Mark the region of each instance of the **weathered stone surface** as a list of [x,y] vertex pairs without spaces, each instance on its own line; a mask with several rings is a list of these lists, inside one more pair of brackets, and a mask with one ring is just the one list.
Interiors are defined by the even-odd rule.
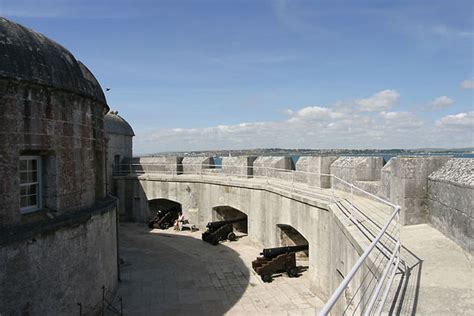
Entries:
[[384,169],[385,174],[383,188],[387,184],[389,178],[390,202],[401,206],[401,220],[403,225],[410,225],[423,223],[427,223],[428,205],[427,201],[428,193],[428,176],[434,171],[440,168],[451,158],[448,157],[430,157],[400,157],[392,158],[388,167]]
[[187,157],[183,158],[182,163],[183,173],[198,173],[203,170],[215,169],[214,161],[214,157]]
[[434,172],[430,174],[429,179],[436,181],[450,182],[456,185],[463,185],[469,187],[474,187],[474,158],[454,158],[447,161],[441,168]]
[[106,146],[107,150],[107,188],[108,192],[115,194],[115,188],[113,182],[113,176],[114,172],[120,173],[121,168],[125,170],[129,167],[126,163],[133,157],[133,139],[134,133],[131,127],[123,118],[119,116],[117,112],[110,112],[104,116],[104,127],[107,144]]
[[471,253],[474,251],[474,159],[462,158],[456,158],[448,161],[439,169],[430,174],[428,178],[428,198],[429,220],[431,224]]
[[[105,197],[104,141],[103,118],[104,105],[76,95],[46,88],[37,87],[19,82],[8,81],[8,85],[15,87],[7,91],[17,91],[13,94],[0,94],[0,120],[12,121],[12,130],[0,133],[3,139],[0,145],[0,156],[5,157],[3,167],[8,170],[0,179],[0,187],[4,188],[2,199],[9,200],[2,216],[5,220],[0,222],[2,226],[16,225],[20,220],[18,206],[19,194],[18,161],[20,155],[39,155],[44,159],[43,178],[50,181],[45,182],[45,190],[55,190],[54,195],[44,201],[44,207],[59,212],[69,212],[93,205],[96,200]],[[3,111],[4,104],[8,104],[11,100],[15,100],[16,111]],[[36,90],[33,94],[30,89]]]
[[330,167],[333,162],[339,157],[336,156],[301,156],[298,160],[296,164],[296,180],[300,182],[308,183],[309,185],[324,188],[329,188],[331,184],[331,179],[328,175],[330,174]]
[[[304,186],[292,186],[277,179],[263,180],[259,177],[247,179],[236,177],[190,175],[173,176],[150,174],[146,175],[121,177],[116,179],[124,187],[140,187],[141,191],[135,191],[136,209],[140,212],[146,209],[147,201],[166,198],[180,203],[184,209],[192,211],[192,218],[200,228],[213,219],[213,208],[226,206],[236,209],[248,216],[248,238],[252,244],[268,247],[281,245],[284,240],[278,227],[282,225],[288,225],[294,228],[309,242],[310,248],[309,253],[308,272],[312,291],[325,301],[352,268],[366,248],[373,237],[358,225],[351,224],[345,215],[341,214],[341,208],[331,197],[331,190],[325,189],[310,191]],[[410,314],[417,310],[432,314],[442,307],[444,311],[450,309],[455,313],[466,311],[472,304],[469,296],[463,295],[472,287],[469,276],[472,259],[450,240],[428,225],[402,226],[402,243],[406,246],[407,234],[417,231],[409,237],[412,246],[416,244],[418,251],[412,252],[411,248],[402,248],[402,257],[407,266],[413,267],[412,274],[405,274],[403,278],[396,277],[393,288],[400,300],[402,314]],[[360,299],[360,288],[375,287],[373,274],[380,276],[383,271],[383,265],[377,260],[389,261],[373,253],[363,265],[333,310],[334,314],[342,314],[352,298]],[[367,214],[371,220],[361,222],[364,227],[370,227],[370,223],[380,217],[381,222],[389,209],[380,204],[355,196],[355,205]],[[426,199],[416,197],[406,198],[406,204],[411,211],[424,206]],[[401,298],[396,290],[406,285],[409,289],[416,286],[423,295],[417,296],[417,291],[406,291]],[[388,247],[394,244],[393,239],[385,238],[382,243]],[[464,231],[473,229],[456,223],[457,227]],[[389,230],[391,234],[396,234],[396,228],[394,224]],[[144,220],[148,214],[140,214],[140,220]],[[452,288],[453,280],[457,286]],[[366,295],[364,304],[369,299]],[[418,306],[414,303],[419,299]],[[448,309],[447,304],[453,304]]]
[[[87,215],[78,219],[65,219],[51,227],[42,224],[45,228],[39,227],[36,223],[34,229],[24,232],[18,231],[12,238],[20,239],[18,235],[24,234],[30,237],[26,240],[17,240],[0,244],[0,314],[5,315],[74,315],[79,313],[77,302],[82,304],[84,314],[92,315],[100,311],[102,302],[102,285],[113,293],[117,286],[117,249],[115,207],[115,201],[111,200],[107,205],[92,215]],[[111,300],[111,293],[107,293],[107,298]]]
[[385,199],[390,200],[390,189],[391,175],[393,171],[393,159],[390,159],[383,167],[381,171],[381,185],[379,189],[379,193],[381,197]]
[[105,115],[104,118],[104,128],[107,134],[114,134],[128,136],[135,136],[133,129],[125,119],[119,115],[117,111],[111,111]]
[[236,175],[240,175],[249,177],[253,175],[253,163],[257,157],[241,156],[234,157],[223,157],[222,162],[222,172],[225,174]]
[[159,156],[157,157],[140,157],[129,159],[124,159],[124,170],[120,173],[125,174],[130,171],[138,170],[138,172],[157,173],[182,174],[182,165],[183,157],[175,156]]
[[[102,90],[92,74],[65,49],[42,35],[0,17],[0,122],[0,272],[0,315],[69,315],[78,313],[78,301],[86,308],[83,313],[96,314],[100,308],[102,284],[114,293],[117,282],[117,273],[115,200],[106,200],[105,177],[105,140],[103,126],[103,115],[108,109]],[[40,180],[39,209],[26,214],[20,211],[20,187],[19,162],[21,156],[39,156],[40,169],[37,175]],[[99,205],[106,202],[105,208]]]
[[[331,174],[344,181],[355,184],[356,181],[379,181],[381,176],[381,170],[384,164],[384,160],[383,157],[344,157],[340,157],[331,164],[330,169]],[[332,178],[332,184],[335,188],[347,191],[351,189],[349,186],[334,178]]]
[[254,176],[265,177],[270,177],[286,179],[292,179],[293,173],[286,172],[286,170],[290,171],[295,170],[295,166],[291,157],[281,156],[260,156],[255,160],[253,164],[254,168],[253,172]]
[[105,96],[99,84],[91,72],[66,49],[43,35],[4,18],[0,18],[0,44],[1,48],[0,61],[0,77],[29,82],[65,90],[91,98],[103,104],[106,104]]

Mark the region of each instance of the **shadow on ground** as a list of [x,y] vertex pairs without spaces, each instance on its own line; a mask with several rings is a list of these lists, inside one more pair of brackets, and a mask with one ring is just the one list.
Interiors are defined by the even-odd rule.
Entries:
[[191,236],[201,232],[188,232],[176,233],[165,231],[152,231],[144,225],[122,223],[120,231],[120,258],[124,260],[121,269],[121,282],[119,286],[118,295],[123,297],[123,310],[125,315],[222,315],[232,307],[241,298],[247,287],[251,286],[249,281],[250,277],[248,270],[238,253],[223,244],[216,246],[211,245]]
[[398,282],[394,282],[394,297],[388,302],[392,302],[389,312],[390,315],[415,315],[416,313],[421,280],[421,274],[423,261],[406,247],[402,246],[401,253],[402,262],[400,263],[398,276]]

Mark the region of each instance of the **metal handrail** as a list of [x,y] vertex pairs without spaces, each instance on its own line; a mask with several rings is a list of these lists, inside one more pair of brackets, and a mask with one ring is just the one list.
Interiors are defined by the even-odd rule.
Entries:
[[[319,315],[328,315],[328,314],[339,298],[347,287],[349,283],[353,278],[358,270],[359,270],[363,263],[370,254],[376,245],[380,240],[390,225],[392,221],[399,213],[400,207],[396,207],[395,211],[392,214],[387,222],[381,230],[377,236],[367,248],[358,260],[354,265],[349,273],[343,280],[330,298],[325,305],[321,311]],[[391,258],[394,258],[400,246],[400,241],[398,239],[396,246],[396,250]],[[376,295],[372,295],[371,302],[376,300]],[[386,276],[384,272],[383,280],[378,284],[382,284]],[[388,266],[389,267],[392,263],[392,259]],[[379,291],[374,291],[378,295],[380,288]],[[369,307],[373,306],[372,302]]]
[[[400,263],[400,207],[358,187],[351,183],[332,174],[328,174],[304,171],[284,169],[262,166],[235,166],[223,165],[218,169],[214,169],[215,165],[211,164],[189,164],[167,163],[132,163],[118,165],[118,174],[122,170],[121,165],[126,165],[129,169],[123,171],[134,174],[143,173],[152,173],[179,175],[186,175],[193,174],[215,176],[228,176],[230,182],[230,176],[247,176],[247,170],[252,169],[252,178],[266,178],[268,183],[268,178],[285,179],[271,174],[273,171],[276,175],[291,174],[291,186],[294,190],[295,175],[300,174],[308,176],[321,177],[330,177],[331,181],[332,194],[334,201],[336,196],[334,189],[334,180],[338,181],[345,186],[350,187],[350,212],[349,219],[358,226],[359,224],[355,214],[353,191],[355,190],[391,207],[392,211],[388,219],[375,237],[331,296],[319,314],[320,315],[328,315],[331,310],[348,287],[351,281],[373,251],[381,241],[390,226],[394,221],[397,229],[394,237],[387,235],[396,241],[395,245],[392,250],[389,260],[384,269],[382,275],[379,279],[371,296],[368,304],[365,308],[365,315],[369,315],[376,304],[382,289],[383,293],[379,300],[375,314],[381,314],[385,302],[394,279],[394,276]],[[146,166],[160,166],[164,170],[146,170]],[[240,173],[225,172],[229,169],[233,169],[242,173]],[[390,272],[390,278],[387,283],[383,286]],[[191,170],[184,169],[190,168]]]

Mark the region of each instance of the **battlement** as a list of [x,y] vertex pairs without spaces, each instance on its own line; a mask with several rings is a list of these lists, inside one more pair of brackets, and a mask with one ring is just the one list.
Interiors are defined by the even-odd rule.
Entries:
[[[318,188],[331,188],[352,193],[365,195],[364,191],[380,197],[401,206],[401,225],[411,225],[425,223],[430,223],[472,253],[472,230],[468,228],[473,226],[472,202],[474,175],[474,159],[468,158],[454,159],[436,156],[394,157],[387,164],[382,157],[316,156],[301,156],[295,164],[290,156],[253,156],[223,157],[221,166],[217,166],[213,157],[189,157],[170,156],[166,157],[145,157],[135,158],[123,165],[117,174],[122,175],[133,173],[142,174],[204,174],[223,175],[250,178],[270,178],[293,183],[299,183]],[[349,183],[363,190],[351,190]]]

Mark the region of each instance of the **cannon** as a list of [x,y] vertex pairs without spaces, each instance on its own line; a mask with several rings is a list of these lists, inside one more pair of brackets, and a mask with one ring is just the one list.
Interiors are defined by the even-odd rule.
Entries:
[[158,210],[155,215],[148,223],[148,227],[150,228],[154,228],[167,229],[172,226],[173,226],[174,223],[178,218],[180,210],[177,208],[169,208],[171,209],[163,210]]
[[226,240],[233,241],[237,240],[237,237],[233,230],[233,224],[243,222],[247,220],[247,218],[241,218],[239,219],[229,220],[210,222],[206,225],[207,230],[202,234],[202,240],[210,243],[213,245],[217,245],[221,241]]
[[298,245],[296,246],[288,246],[273,248],[266,248],[259,254],[262,255],[252,262],[252,266],[255,272],[260,275],[261,279],[265,282],[271,282],[273,273],[286,272],[289,277],[298,277],[298,269],[296,266],[296,258],[295,253],[301,251],[308,250],[308,245]]

